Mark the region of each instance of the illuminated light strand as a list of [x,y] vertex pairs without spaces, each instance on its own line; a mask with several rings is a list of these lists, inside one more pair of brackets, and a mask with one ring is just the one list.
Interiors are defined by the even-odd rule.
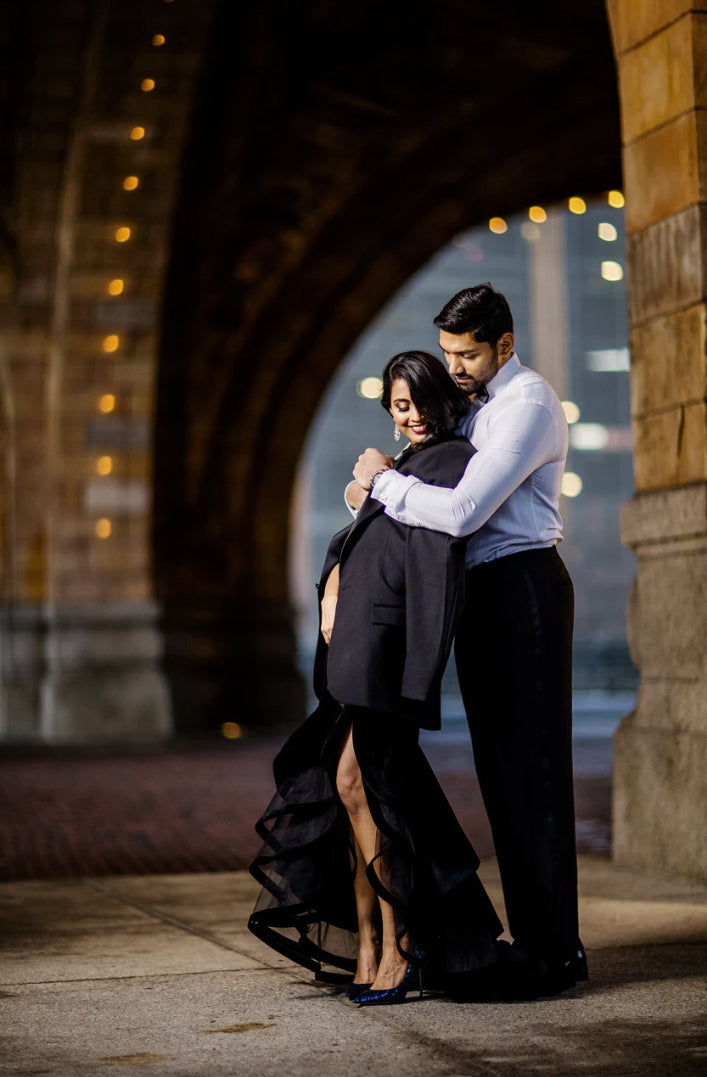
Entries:
[[[98,399],[98,409],[101,414],[111,414],[116,408],[116,398],[114,393],[104,393]],[[94,528],[96,536],[100,539],[109,539],[113,529],[112,522],[107,518],[101,518],[95,522]],[[109,475],[113,470],[114,463],[112,457],[106,455],[98,458],[95,463],[96,472],[100,475]],[[120,346],[120,338],[118,334],[109,334],[101,341],[104,353],[114,353]],[[117,277],[109,281],[107,287],[108,294],[115,297],[123,293],[126,281]],[[131,239],[132,233],[131,227],[123,225],[116,228],[114,238],[117,243],[124,243]],[[224,737],[237,738],[242,735],[241,727],[236,723],[224,723],[222,729]],[[125,191],[135,191],[141,182],[136,174],[123,177],[122,186]],[[129,135],[131,141],[136,142],[143,140],[146,135],[146,128],[138,124],[130,128]],[[156,87],[156,80],[147,76],[140,83],[140,90],[145,93],[152,92]],[[157,33],[152,36],[151,42],[154,47],[161,47],[166,44],[165,34]],[[166,4],[174,0],[164,0]]]

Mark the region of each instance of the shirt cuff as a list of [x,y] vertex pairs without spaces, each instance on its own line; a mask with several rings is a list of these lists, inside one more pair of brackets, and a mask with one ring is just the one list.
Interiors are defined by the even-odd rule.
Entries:
[[390,469],[379,476],[371,493],[371,497],[385,505],[387,514],[393,516],[398,521],[411,526],[420,526],[420,521],[409,514],[405,509],[405,503],[409,490],[420,481],[413,475],[404,476],[394,469]]

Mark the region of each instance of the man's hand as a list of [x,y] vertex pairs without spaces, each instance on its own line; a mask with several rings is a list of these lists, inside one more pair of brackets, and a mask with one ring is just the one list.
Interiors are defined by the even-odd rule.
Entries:
[[382,469],[391,469],[394,465],[393,457],[385,455],[376,449],[368,447],[359,457],[353,471],[354,480],[365,490],[369,490],[372,476]]
[[347,485],[345,492],[345,499],[350,508],[357,512],[360,509],[367,497],[367,491],[354,480]]

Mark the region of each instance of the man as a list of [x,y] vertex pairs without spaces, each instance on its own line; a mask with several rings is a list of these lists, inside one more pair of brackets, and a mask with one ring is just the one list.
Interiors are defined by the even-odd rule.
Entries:
[[457,671],[472,738],[476,768],[497,851],[513,947],[507,986],[495,984],[499,997],[552,995],[587,977],[586,958],[578,938],[576,862],[571,747],[571,648],[573,617],[573,585],[556,550],[563,527],[558,507],[568,442],[566,419],[556,393],[540,375],[521,365],[514,351],[513,321],[507,300],[487,283],[461,291],[448,302],[435,320],[449,373],[472,399],[472,408],[461,429],[477,450],[455,490],[429,486],[393,470],[391,458],[370,447],[360,456],[353,473],[357,484],[386,506],[386,513],[403,524],[471,537],[467,546],[466,608],[454,643]]

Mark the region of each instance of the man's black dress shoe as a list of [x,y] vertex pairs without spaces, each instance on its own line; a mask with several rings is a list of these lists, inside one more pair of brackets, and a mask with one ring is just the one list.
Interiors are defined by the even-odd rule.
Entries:
[[453,1001],[463,1003],[504,1002],[521,1002],[554,996],[588,979],[586,956],[582,947],[578,946],[576,953],[563,962],[549,962],[523,952],[520,948],[499,944],[499,960],[493,964],[454,979],[447,984],[447,993]]

